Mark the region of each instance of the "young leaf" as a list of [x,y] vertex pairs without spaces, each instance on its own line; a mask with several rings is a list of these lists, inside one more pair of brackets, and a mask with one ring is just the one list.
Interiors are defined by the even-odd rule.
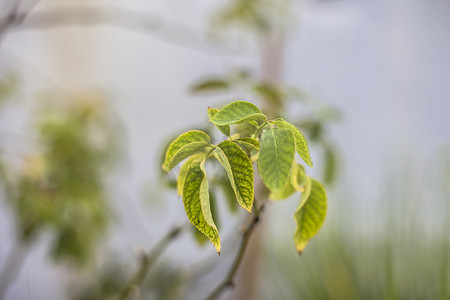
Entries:
[[210,138],[204,131],[193,130],[180,135],[169,145],[163,165],[163,169],[168,172],[175,166],[182,161],[191,155],[201,150],[206,147],[210,146]]
[[217,157],[223,166],[226,172],[239,204],[245,209],[251,212],[254,198],[254,177],[252,164],[250,160],[243,150],[233,142],[227,140],[220,143],[216,151]]
[[251,103],[243,101],[236,101],[227,105],[218,111],[210,120],[213,124],[221,126],[252,121],[267,120],[266,116],[260,111],[258,107]]
[[[221,126],[214,124],[218,130],[224,134],[225,135],[229,137],[230,135],[230,126],[228,125]],[[218,111],[217,109],[213,108],[208,108],[208,117],[211,119]]]
[[294,138],[290,130],[275,128],[270,128],[262,132],[260,151],[257,163],[259,172],[264,183],[272,193],[278,193],[286,184],[292,165],[295,154],[295,147]]
[[[310,193],[306,200],[304,199],[303,194],[298,208],[294,216],[297,226],[294,236],[294,242],[299,253],[302,253],[308,242],[320,229],[324,221],[326,213],[327,206],[325,189],[323,187],[321,183],[316,180],[312,179],[310,181]],[[307,188],[304,193],[309,189]]]
[[186,213],[190,222],[200,231],[209,238],[219,254],[220,254],[220,237],[216,226],[213,220],[211,210],[209,198],[208,185],[204,168],[204,160],[202,163],[198,162],[192,163],[187,172],[183,190],[183,201]]
[[274,123],[278,128],[288,129],[293,133],[295,140],[296,150],[299,155],[304,161],[308,166],[312,167],[312,163],[309,152],[308,146],[305,138],[301,132],[297,127],[286,121],[283,119],[279,118],[270,122]]
[[200,162],[206,158],[206,152],[202,153],[198,153],[191,156],[185,162],[180,169],[178,176],[177,185],[177,191],[179,196],[182,196],[182,194],[186,177],[187,172],[190,166],[195,162]]

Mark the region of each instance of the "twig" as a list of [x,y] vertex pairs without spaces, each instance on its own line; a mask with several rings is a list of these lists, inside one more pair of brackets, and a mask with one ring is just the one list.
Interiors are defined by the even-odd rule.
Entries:
[[21,24],[28,16],[33,10],[36,5],[41,1],[37,0],[28,7],[26,11],[22,12],[19,12],[20,7],[21,5],[21,1],[17,0],[8,14],[2,19],[0,19],[0,44],[1,42],[4,34],[10,29],[15,26],[17,26]]
[[233,279],[239,267],[249,241],[249,239],[256,225],[260,219],[260,214],[264,207],[263,203],[258,210],[257,208],[252,215],[250,221],[250,223],[243,233],[242,236],[241,243],[235,257],[233,262],[227,274],[222,282],[216,288],[216,289],[211,292],[206,298],[206,300],[214,300],[218,298],[227,288],[234,287]]
[[72,7],[50,8],[40,11],[33,11],[32,15],[27,12],[13,12],[3,19],[0,19],[0,35],[7,30],[43,30],[68,26],[89,27],[104,25],[146,34],[152,34],[153,37],[158,38],[167,42],[184,46],[210,54],[217,54],[217,51],[224,55],[232,55],[243,51],[238,51],[222,45],[213,51],[209,50],[210,44],[202,44],[202,40],[205,35],[211,37],[219,35],[210,31],[202,32],[194,28],[190,28],[185,25],[166,21],[155,15],[139,12],[121,7],[110,6],[106,7],[90,5],[84,7]]
[[122,300],[132,299],[131,297],[137,292],[145,279],[151,267],[156,261],[167,247],[170,243],[173,240],[177,237],[185,226],[186,225],[181,225],[174,228],[165,235],[153,248],[150,253],[144,253],[140,258],[140,267],[134,275],[130,280],[125,286],[117,299]]

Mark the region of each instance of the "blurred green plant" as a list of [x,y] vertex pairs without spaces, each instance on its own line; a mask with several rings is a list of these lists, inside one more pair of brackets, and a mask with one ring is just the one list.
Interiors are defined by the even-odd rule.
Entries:
[[[424,172],[420,165],[425,159],[408,160],[404,158],[390,162],[388,172],[382,177],[380,205],[371,210],[371,216],[357,222],[343,209],[339,218],[329,218],[326,228],[317,240],[304,255],[305,259],[299,260],[293,251],[285,246],[286,238],[273,232],[271,237],[266,240],[271,243],[264,249],[271,260],[263,266],[265,275],[261,278],[259,299],[330,299],[334,300],[347,299],[450,299],[450,241],[448,233],[450,218],[450,203],[448,199],[448,189],[450,185],[450,153],[447,147],[443,147],[441,155],[430,169]],[[353,205],[353,200],[336,195],[343,208]],[[426,212],[426,207],[432,207],[431,211]]]
[[36,126],[37,144],[38,151],[24,158],[21,172],[15,172],[3,162],[2,182],[7,192],[7,199],[16,219],[19,239],[22,244],[28,244],[43,231],[50,231],[54,238],[51,250],[53,259],[66,259],[78,264],[86,261],[93,256],[96,245],[105,232],[109,217],[104,182],[104,176],[116,158],[118,146],[105,101],[98,97],[82,96],[65,105],[51,101],[43,102]]

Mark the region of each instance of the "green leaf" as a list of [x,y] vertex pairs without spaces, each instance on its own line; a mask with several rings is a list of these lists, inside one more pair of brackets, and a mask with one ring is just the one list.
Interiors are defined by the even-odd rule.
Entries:
[[[221,126],[214,124],[218,130],[224,134],[225,135],[229,137],[230,135],[230,126],[228,125]],[[217,109],[213,108],[208,108],[208,117],[210,118],[214,117],[214,116],[218,111]]]
[[302,192],[302,200],[306,195],[306,200],[309,195],[310,187],[311,186],[310,179],[305,173],[304,169],[302,165],[298,164],[294,161],[287,182],[283,189],[276,193],[270,193],[269,198],[272,200],[282,200],[287,198],[292,195],[296,191]]
[[[303,194],[298,208],[294,216],[297,226],[294,236],[294,242],[299,253],[303,251],[310,239],[318,233],[325,219],[327,207],[326,194],[325,190],[321,183],[316,180],[312,179],[310,181],[310,192],[305,200]],[[303,192],[306,193],[308,188]]]
[[276,192],[277,193],[271,192],[268,197],[272,200],[282,200],[287,198],[293,194],[297,189],[298,186],[296,181],[297,181],[299,169],[297,164],[293,160],[293,164],[286,183],[284,187],[280,191]]
[[292,164],[295,154],[295,147],[294,138],[290,130],[275,128],[271,128],[263,131],[261,139],[261,143],[259,155],[257,163],[259,172],[264,183],[268,187],[271,192],[276,193],[283,189],[287,182],[289,174],[291,170]]
[[304,161],[308,166],[312,167],[312,163],[309,152],[308,146],[305,138],[301,132],[297,127],[286,121],[280,118],[277,119],[270,122],[273,123],[279,128],[288,129],[293,133],[295,140],[296,150],[299,155]]
[[216,151],[217,157],[223,166],[226,172],[232,187],[235,193],[237,200],[241,207],[251,212],[254,199],[254,175],[252,163],[243,150],[233,142],[227,140],[220,143]]
[[[219,223],[218,218],[217,207],[216,198],[213,192],[210,189],[209,194],[209,198],[212,216],[215,221],[217,228],[221,227],[220,226],[220,221]],[[199,245],[202,246],[208,241],[208,238],[200,231],[194,226],[192,226],[193,231],[195,240],[196,240]]]
[[218,111],[210,120],[213,124],[221,126],[252,121],[259,121],[267,119],[265,115],[260,111],[258,107],[251,103],[244,101],[236,101],[227,105]]
[[275,86],[271,84],[265,83],[259,83],[253,87],[253,90],[260,96],[264,99],[271,102],[276,105],[281,105],[284,97],[283,93],[280,88],[278,88]]
[[193,130],[180,135],[169,145],[163,165],[163,170],[169,172],[172,168],[185,159],[191,155],[205,148],[206,147],[210,146],[210,138],[204,131]]
[[179,196],[182,196],[182,194],[186,177],[187,172],[189,168],[192,164],[196,162],[200,162],[206,158],[207,153],[203,152],[205,153],[198,153],[193,155],[187,159],[180,169],[178,176],[177,185],[177,191]]
[[182,194],[183,196],[183,201],[186,213],[190,222],[200,231],[209,238],[219,254],[220,254],[220,237],[216,226],[213,220],[210,206],[208,186],[205,169],[204,168],[204,161],[200,162],[196,162],[191,164],[187,172]]
[[226,91],[230,87],[228,82],[224,80],[220,79],[209,79],[196,83],[193,87],[192,85],[191,91],[195,93],[204,92]]

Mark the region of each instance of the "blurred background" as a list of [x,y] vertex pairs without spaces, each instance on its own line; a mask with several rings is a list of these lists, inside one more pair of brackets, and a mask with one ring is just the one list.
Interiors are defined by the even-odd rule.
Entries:
[[[227,210],[226,189],[216,191],[223,250],[219,258],[209,243],[204,244],[189,227],[181,200],[172,186],[176,171],[168,175],[161,172],[161,156],[170,139],[191,128],[209,130],[207,107],[220,107],[233,100],[246,100],[261,106],[267,115],[284,117],[297,124],[308,137],[315,167],[306,171],[326,184],[329,210],[325,224],[300,257],[296,252],[292,239],[295,228],[293,217],[300,195],[267,205],[235,281],[236,288],[225,291],[222,299],[450,299],[450,1],[440,0],[357,1],[353,0],[295,0],[133,1],[0,0],[0,299],[117,299],[147,256],[143,254],[163,243],[164,252],[150,251],[158,258],[134,295],[138,299],[203,299],[223,278],[235,254],[239,240],[239,229],[245,222],[246,212]],[[166,244],[166,233],[181,227],[182,232]]]

